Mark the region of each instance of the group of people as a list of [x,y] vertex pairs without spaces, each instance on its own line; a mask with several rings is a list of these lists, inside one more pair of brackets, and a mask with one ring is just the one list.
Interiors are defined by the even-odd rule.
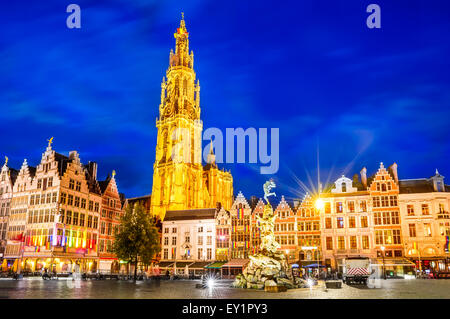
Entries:
[[56,278],[57,274],[56,275],[56,271],[55,269],[50,273],[47,268],[43,268],[41,271],[41,275],[44,280],[53,279],[51,278]]

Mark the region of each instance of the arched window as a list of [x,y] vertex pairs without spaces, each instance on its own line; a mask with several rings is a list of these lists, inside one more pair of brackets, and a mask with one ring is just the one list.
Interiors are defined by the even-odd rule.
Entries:
[[345,192],[343,193],[347,192],[347,186],[345,182],[344,182],[340,185],[342,185],[342,192]]

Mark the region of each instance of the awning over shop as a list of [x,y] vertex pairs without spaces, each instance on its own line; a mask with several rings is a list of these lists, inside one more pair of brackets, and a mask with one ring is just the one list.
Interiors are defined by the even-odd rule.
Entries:
[[156,266],[159,266],[161,268],[165,268],[172,267],[175,262],[171,261],[169,262],[161,262]]
[[249,261],[249,259],[233,259],[226,263],[227,264],[222,265],[222,268],[241,268],[245,266],[246,266]]
[[227,263],[225,262],[215,262],[211,263],[204,267],[207,269],[219,269],[225,264]]
[[314,264],[310,264],[306,266],[303,267],[306,268],[318,268],[318,267],[322,268],[326,268],[327,267],[323,265],[319,265],[316,263]]
[[307,267],[309,267],[311,265],[315,265],[316,268],[317,266],[317,261],[311,260],[303,260],[301,261],[297,261],[296,263],[300,265],[302,268]]
[[211,263],[209,262],[196,262],[191,265],[189,265],[189,269],[203,269],[209,264]]
[[191,267],[189,266],[195,262],[192,261],[188,261],[190,262],[176,262],[175,265],[177,268],[185,268],[186,266]]
[[378,266],[382,267],[383,265],[386,266],[400,266],[413,267],[417,266],[412,262],[406,259],[397,259],[385,258],[384,262],[383,264],[383,259],[379,258],[378,257],[375,264],[370,264],[373,266]]

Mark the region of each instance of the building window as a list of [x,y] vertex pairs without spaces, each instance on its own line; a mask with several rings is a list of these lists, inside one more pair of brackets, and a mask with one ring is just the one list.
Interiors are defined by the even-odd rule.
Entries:
[[367,204],[365,200],[364,200],[360,202],[360,208],[361,212],[366,212],[367,210]]
[[201,233],[203,232],[203,227],[201,226],[202,227],[198,227],[198,232]]
[[211,245],[212,243],[212,236],[207,236],[207,245]]
[[412,237],[416,237],[416,225],[414,224],[409,224],[409,236]]
[[397,196],[390,196],[390,206],[393,207],[397,206],[398,205],[397,202]]
[[424,236],[427,237],[432,237],[431,224],[427,223],[424,223]]
[[356,223],[355,218],[356,217],[353,216],[349,217],[349,228],[354,228],[356,227]]
[[311,224],[313,225],[313,231],[319,231],[320,229],[320,223],[319,221],[315,221]]
[[73,212],[73,225],[77,226],[78,224],[78,216],[79,216],[78,212]]
[[333,242],[332,237],[326,237],[326,249],[329,250],[333,250]]
[[375,241],[376,245],[382,245],[383,243],[383,231],[381,230],[376,230],[375,233]]
[[394,225],[398,225],[400,224],[399,213],[400,212],[391,212],[391,223]]
[[172,237],[172,245],[176,245],[177,239],[177,237]]
[[393,234],[394,244],[401,244],[401,237],[400,230],[393,230]]
[[199,236],[198,239],[198,245],[203,245],[203,236]]
[[344,228],[344,222],[343,217],[338,217],[337,220],[337,228]]
[[198,248],[198,260],[204,259],[203,258],[203,249],[202,248]]
[[71,211],[67,211],[66,218],[66,224],[71,224],[72,222],[72,213]]
[[68,197],[68,205],[72,206],[73,204],[73,195],[69,194]]
[[312,229],[312,223],[310,222],[306,222],[305,225],[306,227],[306,231],[311,231]]
[[343,236],[339,236],[338,239],[338,249],[342,250],[345,249],[345,238]]
[[429,205],[427,204],[422,204],[422,215],[427,215],[431,214],[429,212]]
[[177,233],[177,228],[175,227],[173,228],[172,229],[172,233]]
[[341,202],[336,202],[336,213],[342,213],[343,211],[343,203]]
[[164,245],[167,246],[169,245],[169,237],[165,236],[167,237],[164,237]]
[[76,191],[79,191],[77,192],[81,191],[81,182],[77,181],[76,184]]
[[63,209],[61,209],[60,213],[60,217],[59,222],[64,223],[65,223],[65,210]]
[[348,204],[348,210],[350,213],[354,213],[355,211],[355,202],[353,201],[349,201]]
[[190,243],[190,236],[185,236],[185,241],[186,243]]
[[167,227],[165,228],[164,229],[164,233],[167,233],[165,234],[169,233],[169,228]]
[[331,214],[331,204],[330,202],[326,202],[324,207],[325,213],[326,214]]
[[207,259],[210,260],[212,259],[212,249],[211,248],[207,248]]
[[383,215],[383,224],[385,225],[389,225],[391,222],[390,213],[388,212],[384,212],[382,213]]
[[407,212],[408,216],[413,216],[414,214],[414,206],[412,205],[407,205]]
[[350,248],[353,249],[357,249],[357,243],[356,236],[350,236]]
[[295,245],[295,236],[293,235],[289,235],[288,238],[288,244],[291,245]]
[[325,218],[325,228],[327,229],[331,229],[332,227],[332,221],[330,217],[326,217],[328,218]]
[[378,197],[374,197],[373,200],[373,207],[380,207],[380,198]]
[[369,236],[365,235],[366,236],[362,236],[362,248],[365,249],[369,249]]
[[368,220],[367,216],[361,216],[361,227],[363,228],[367,228],[368,226]]
[[72,190],[74,189],[75,181],[72,179],[70,179],[69,182],[69,189],[73,189]]

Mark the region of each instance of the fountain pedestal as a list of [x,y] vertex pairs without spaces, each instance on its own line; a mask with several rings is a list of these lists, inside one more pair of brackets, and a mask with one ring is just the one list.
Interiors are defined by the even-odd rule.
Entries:
[[232,285],[237,288],[260,289],[265,289],[266,291],[275,292],[285,291],[286,289],[295,288],[306,286],[306,282],[298,278],[294,280],[290,277],[289,267],[286,261],[285,255],[279,251],[280,245],[275,239],[274,232],[274,222],[275,218],[272,206],[268,202],[264,208],[263,217],[257,217],[260,227],[261,239],[260,252],[249,257],[250,261],[243,273],[238,275]]

